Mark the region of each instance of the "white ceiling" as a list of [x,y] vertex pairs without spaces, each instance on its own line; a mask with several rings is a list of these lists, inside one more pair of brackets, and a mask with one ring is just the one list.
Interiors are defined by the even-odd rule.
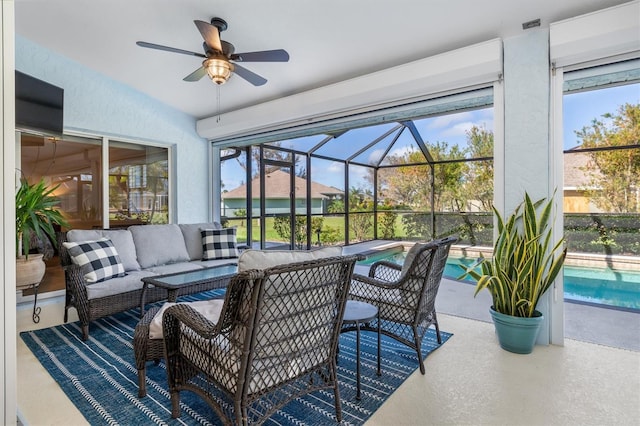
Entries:
[[300,0],[15,0],[16,33],[36,43],[108,76],[197,118],[209,117],[218,113],[216,85],[206,78],[194,83],[185,82],[181,79],[200,66],[200,58],[138,47],[135,42],[140,40],[201,53],[202,39],[192,20],[208,21],[215,16],[225,19],[230,26],[221,38],[234,44],[237,52],[257,51],[284,48],[291,56],[289,63],[242,63],[245,67],[269,79],[266,85],[256,88],[235,75],[220,89],[220,112],[230,111],[315,88],[497,37],[507,38],[522,33],[522,23],[539,17],[543,28],[553,22],[626,2],[621,0],[338,0],[307,1]]

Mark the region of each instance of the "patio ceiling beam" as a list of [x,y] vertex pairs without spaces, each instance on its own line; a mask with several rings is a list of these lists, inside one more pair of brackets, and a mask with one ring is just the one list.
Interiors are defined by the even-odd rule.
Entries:
[[309,153],[313,153],[317,150],[319,149],[331,140],[340,136],[347,132],[349,130],[345,130],[332,135],[328,136],[316,145],[310,150],[309,149]]
[[403,124],[403,128],[396,135],[393,140],[388,146],[385,151],[381,156],[375,167],[377,170],[381,165],[381,164],[384,160],[390,151],[406,128]]
[[414,121],[408,121],[402,122],[409,130],[414,138],[419,148],[429,163],[432,164],[434,161],[427,148],[420,134],[415,126]]
[[385,139],[394,132],[398,131],[399,129],[403,128],[403,124],[398,124],[391,129],[386,132],[356,152],[351,156],[347,158],[347,161],[350,161],[364,152],[373,146]]

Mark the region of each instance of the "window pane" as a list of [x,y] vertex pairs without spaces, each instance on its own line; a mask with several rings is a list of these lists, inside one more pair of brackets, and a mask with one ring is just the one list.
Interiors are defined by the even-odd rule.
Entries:
[[30,183],[35,183],[43,177],[48,184],[60,185],[54,194],[60,198],[60,209],[72,228],[81,229],[102,228],[102,199],[101,182],[102,152],[101,147],[102,141],[83,138],[65,136],[61,139],[21,133],[21,162],[20,169],[22,176],[28,179]]
[[110,228],[124,227],[134,224],[156,223],[157,224],[168,223],[169,203],[168,180],[168,149],[112,141],[109,145],[109,224]]
[[[247,217],[247,204],[246,195],[247,191],[246,180],[247,153],[243,149],[239,156],[221,161],[220,165],[221,175],[221,217],[226,218],[243,217]],[[258,194],[254,192],[254,197]],[[259,206],[254,205],[254,208]]]
[[567,94],[563,97],[564,153],[564,229],[568,252],[564,270],[564,287],[566,299],[625,308],[638,308],[638,282],[630,272],[640,253],[640,83]]
[[[483,109],[461,112],[416,120],[412,120],[417,130],[434,160],[466,159],[493,156],[493,108],[485,108]],[[487,150],[482,149],[483,142],[487,142],[490,138],[491,149]]]
[[[640,83],[568,94],[563,97],[563,150],[586,148],[583,131],[588,131],[591,135],[596,128],[592,127],[594,120],[601,123],[600,129],[606,130],[614,123],[602,115],[612,114],[616,115],[621,107],[626,104],[637,105],[640,101]],[[640,143],[640,137],[636,134],[635,138],[618,139],[618,144]],[[609,139],[601,140],[601,144],[610,145]],[[590,137],[585,141],[590,145]]]

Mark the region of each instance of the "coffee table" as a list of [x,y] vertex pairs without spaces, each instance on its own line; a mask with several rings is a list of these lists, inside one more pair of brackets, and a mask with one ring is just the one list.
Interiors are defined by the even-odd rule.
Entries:
[[231,263],[212,267],[198,269],[163,275],[153,276],[142,278],[143,284],[140,303],[141,317],[143,317],[146,299],[146,293],[149,285],[166,289],[168,294],[167,300],[171,302],[176,302],[178,296],[198,293],[214,289],[226,287],[233,276],[237,274],[237,264]]
[[356,368],[357,390],[356,399],[360,401],[361,397],[360,362],[360,324],[369,322],[377,319],[377,375],[381,376],[380,351],[380,322],[378,316],[379,312],[377,307],[371,304],[365,302],[352,300],[347,300],[343,320],[343,326],[340,332],[356,331]]

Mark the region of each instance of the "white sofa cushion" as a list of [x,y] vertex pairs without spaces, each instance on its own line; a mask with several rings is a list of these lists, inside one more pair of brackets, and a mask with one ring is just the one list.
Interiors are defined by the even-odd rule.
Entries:
[[230,264],[237,264],[238,259],[237,258],[233,258],[231,259],[220,259],[195,261],[189,262],[192,264],[196,264],[201,266],[205,268],[223,265]]
[[182,262],[178,263],[154,266],[144,270],[149,271],[159,275],[170,274],[200,269],[204,267],[194,262]]
[[141,269],[140,265],[137,260],[136,250],[131,232],[127,230],[90,230],[74,229],[67,232],[67,241],[72,242],[91,241],[95,241],[103,237],[111,240],[117,252],[124,267],[125,271],[132,271]]
[[104,281],[92,284],[88,284],[86,287],[88,300],[91,300],[142,289],[143,285],[142,278],[157,275],[149,271],[131,271],[122,277],[114,278]]
[[187,251],[183,235],[178,225],[172,224],[164,224],[160,225],[135,225],[128,228],[132,234],[136,249],[137,256],[140,266],[144,269],[150,268],[154,266],[189,261],[189,255]]

